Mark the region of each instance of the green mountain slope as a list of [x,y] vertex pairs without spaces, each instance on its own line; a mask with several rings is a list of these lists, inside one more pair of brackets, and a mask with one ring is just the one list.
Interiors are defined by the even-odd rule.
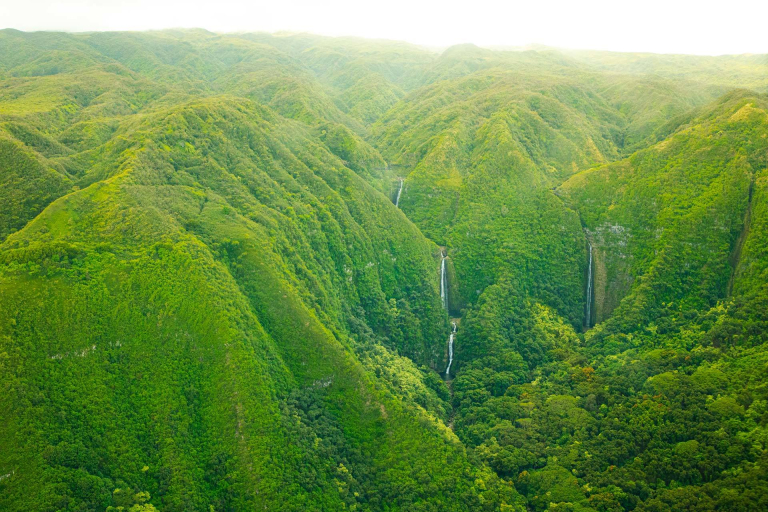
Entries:
[[591,51],[572,51],[564,50],[565,54],[594,68],[606,71],[642,75],[655,75],[676,80],[688,80],[716,86],[722,89],[733,88],[748,88],[764,94],[768,85],[768,61],[764,55],[745,54],[741,55],[703,56],[677,55],[664,55],[641,53],[626,53]]
[[505,274],[521,293],[534,296],[556,309],[577,326],[583,315],[583,280],[586,246],[577,217],[549,191],[565,178],[596,164],[615,160],[635,146],[655,141],[658,132],[681,112],[708,97],[697,89],[687,92],[664,81],[592,76],[565,68],[554,68],[547,57],[525,72],[501,70],[479,71],[461,79],[441,81],[409,95],[374,126],[373,141],[388,160],[401,166],[407,178],[402,199],[402,208],[427,236],[450,248],[461,298],[452,305],[457,312],[464,304],[471,304],[486,287]]
[[[729,95],[668,139],[623,161],[574,176],[561,187],[562,193],[578,210],[595,248],[595,310],[597,322],[607,318],[618,305],[615,318],[604,326],[610,330],[613,322],[620,322],[615,328],[624,333],[647,327],[647,319],[673,317],[688,310],[710,307],[726,296],[739,235],[742,231],[756,173],[768,164],[765,154],[768,125],[764,98],[744,93]],[[627,305],[618,306],[623,299]]]
[[368,510],[373,511],[659,511],[760,510],[768,507],[768,395],[765,387],[768,125],[763,55],[708,58],[533,49],[501,52],[463,44],[437,53],[400,42],[294,34],[224,34],[182,29],[142,33],[28,33],[0,30],[0,418],[0,509],[96,511]]
[[[190,103],[148,116],[129,137],[135,143],[112,157],[116,165],[109,178],[55,201],[34,221],[3,243],[3,311],[9,312],[3,330],[4,416],[12,420],[2,429],[3,467],[13,468],[13,492],[3,498],[7,510],[109,506],[113,488],[137,488],[156,496],[156,504],[167,510],[260,508],[289,510],[393,507],[413,510],[451,501],[461,508],[476,507],[486,490],[474,481],[484,477],[468,463],[462,447],[440,423],[440,385],[421,385],[419,398],[430,411],[395,396],[387,384],[366,372],[379,364],[364,352],[372,342],[408,355],[418,363],[443,365],[441,333],[445,328],[434,278],[435,250],[396,209],[307,134],[309,130],[244,101],[223,99]],[[403,492],[402,486],[426,478],[432,491]],[[418,380],[430,382],[414,364],[400,364]],[[384,352],[388,365],[399,359]]]
[[521,297],[505,280],[490,286],[464,318],[459,336],[464,364],[453,384],[456,433],[499,474],[514,480],[533,510],[550,510],[557,502],[581,510],[669,510],[758,509],[765,506],[766,486],[764,431],[764,388],[765,286],[762,258],[767,119],[765,96],[737,91],[712,104],[667,139],[624,160],[577,173],[556,190],[578,212],[594,251],[594,309],[598,325],[581,340],[558,315],[532,298]]

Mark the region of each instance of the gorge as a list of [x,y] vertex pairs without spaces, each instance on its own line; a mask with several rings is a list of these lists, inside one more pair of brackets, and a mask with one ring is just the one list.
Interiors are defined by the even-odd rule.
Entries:
[[464,43],[438,51],[402,42],[293,33],[215,33],[196,28],[140,32],[25,32],[0,29],[0,511],[363,511],[646,512],[768,509],[768,61],[765,55],[699,56],[564,50],[547,47],[490,49]]

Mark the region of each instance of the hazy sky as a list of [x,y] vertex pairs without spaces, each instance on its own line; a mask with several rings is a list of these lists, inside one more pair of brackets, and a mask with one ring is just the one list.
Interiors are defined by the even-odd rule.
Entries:
[[69,31],[158,29],[176,27],[199,27],[218,32],[249,31],[305,31],[327,35],[350,35],[403,40],[423,45],[440,46],[469,42],[484,46],[538,43],[560,47],[669,53],[717,54],[732,53],[768,53],[768,0],[730,0],[725,2],[678,0],[533,0],[528,2],[480,0],[457,1],[411,0],[372,1],[358,0],[274,0],[269,2],[240,0],[0,0],[0,27],[24,30],[65,30]]

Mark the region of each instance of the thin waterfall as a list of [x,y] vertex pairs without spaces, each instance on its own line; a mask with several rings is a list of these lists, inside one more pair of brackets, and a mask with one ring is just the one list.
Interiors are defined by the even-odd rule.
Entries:
[[593,285],[593,249],[591,244],[588,239],[587,243],[588,245],[589,260],[588,258],[588,270],[586,290],[586,297],[585,320],[584,324],[587,328],[591,327],[591,317],[592,313],[591,309],[592,305]]
[[443,307],[447,310],[448,309],[447,292],[448,294],[447,285],[446,262],[446,257],[445,253],[442,253],[441,268],[440,293],[441,298]]
[[450,370],[453,360],[453,348],[455,335],[457,331],[457,325],[455,321],[452,324],[452,331],[449,337],[448,352],[449,358],[448,365],[445,372],[446,380],[450,375]]
[[395,206],[399,208],[399,203],[404,183],[404,178],[398,178],[399,180],[399,189],[397,193],[395,204]]
[[[440,294],[443,307],[447,312],[448,308],[448,285],[446,267],[446,262],[447,256],[446,252],[441,250],[441,265],[440,288]],[[452,323],[452,330],[449,336],[448,345],[448,364],[445,373],[445,377],[447,380],[450,376],[450,370],[453,360],[453,347],[456,331],[457,333],[457,325],[454,320]]]

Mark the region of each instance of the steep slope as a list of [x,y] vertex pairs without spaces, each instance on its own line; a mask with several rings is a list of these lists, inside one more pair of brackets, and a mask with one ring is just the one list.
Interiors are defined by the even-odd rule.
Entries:
[[[134,143],[115,156],[112,177],[60,199],[2,245],[3,273],[3,398],[2,457],[4,510],[99,507],[117,503],[113,488],[147,490],[162,510],[243,509],[321,510],[346,508],[428,510],[449,502],[459,509],[499,506],[493,479],[469,465],[461,446],[430,412],[394,396],[385,383],[369,374],[357,355],[373,342],[410,355],[414,360],[442,366],[442,331],[446,328],[434,280],[435,250],[391,204],[343,166],[300,125],[283,121],[267,110],[244,101],[221,99],[187,104],[151,115],[129,136]],[[439,404],[436,392],[424,387],[425,399]]]
[[244,38],[279,48],[307,66],[314,74],[331,92],[339,108],[367,126],[378,119],[402,97],[404,93],[421,85],[423,67],[437,58],[435,54],[405,43],[393,41],[372,41],[355,38],[335,38],[321,37],[308,34],[246,34]]
[[373,126],[372,140],[381,153],[407,176],[401,203],[405,212],[428,237],[449,248],[458,286],[451,305],[454,312],[474,302],[485,288],[505,275],[521,294],[533,296],[568,318],[574,326],[583,323],[587,243],[572,212],[548,192],[571,175],[598,164],[615,161],[663,138],[690,120],[690,112],[712,99],[717,88],[695,82],[673,82],[664,78],[593,73],[568,56],[553,51],[495,52],[470,46],[450,47],[431,67],[438,81],[408,95]]
[[[30,146],[45,154],[45,148],[59,142],[70,148],[62,163],[70,172],[80,174],[84,167],[98,165],[95,148],[113,136],[122,119],[160,105],[171,105],[191,98],[225,93],[248,98],[270,106],[280,114],[311,125],[331,150],[382,192],[388,193],[393,175],[380,155],[362,138],[366,127],[338,107],[332,97],[336,93],[320,83],[310,68],[275,47],[251,41],[244,37],[219,35],[199,30],[154,32],[145,34],[127,33],[101,33],[80,35],[35,33],[27,34],[7,30],[0,32],[0,52],[6,48],[8,73],[17,79],[6,80],[0,94],[0,117],[24,122],[26,131],[44,132],[49,140],[28,142]],[[43,74],[16,60],[16,54],[45,57],[67,51],[71,48],[90,56],[88,60],[72,62],[67,60],[57,61],[56,69]]]
[[20,229],[29,221],[39,214],[49,203],[69,190],[71,183],[67,176],[29,151],[17,140],[3,133],[0,137],[0,164],[3,170],[0,180],[0,240],[4,240],[9,234]]
[[[710,58],[559,51],[545,48],[502,52],[462,44],[438,54],[405,43],[295,34],[217,34],[197,29],[136,33],[71,34],[0,31],[0,418],[0,509],[7,510],[576,510],[760,510],[767,507],[766,268],[768,106],[765,96],[733,87],[763,87],[765,56]],[[446,375],[449,331],[454,359]]]
[[734,263],[732,259],[745,218],[755,174],[766,166],[766,132],[768,128],[765,98],[745,93],[734,93],[724,98],[668,139],[625,160],[576,175],[559,189],[568,203],[578,210],[596,250],[595,309],[597,322],[608,318],[617,306],[616,318],[605,325],[606,332],[614,330],[626,333],[641,329],[661,328],[674,317],[689,310],[710,307],[725,296]]
[[410,95],[374,126],[374,143],[391,162],[401,165],[408,175],[401,201],[402,208],[427,236],[449,248],[459,287],[451,307],[456,311],[475,301],[485,288],[505,274],[521,293],[538,297],[577,324],[582,313],[582,277],[585,248],[579,246],[582,237],[578,219],[548,190],[575,171],[619,156],[616,144],[623,122],[622,116],[575,78],[496,70],[477,72],[459,80],[439,82]]
[[[765,393],[766,291],[764,278],[766,133],[766,97],[737,91],[711,104],[664,141],[621,161],[577,173],[556,190],[579,213],[594,249],[597,326],[587,332],[583,341],[555,312],[530,297],[521,296],[505,279],[489,287],[464,317],[458,335],[462,367],[453,383],[456,434],[500,475],[512,479],[533,510],[549,510],[556,506],[584,510],[744,510],[764,508],[768,477],[765,470]],[[620,305],[610,312],[610,299]]]

